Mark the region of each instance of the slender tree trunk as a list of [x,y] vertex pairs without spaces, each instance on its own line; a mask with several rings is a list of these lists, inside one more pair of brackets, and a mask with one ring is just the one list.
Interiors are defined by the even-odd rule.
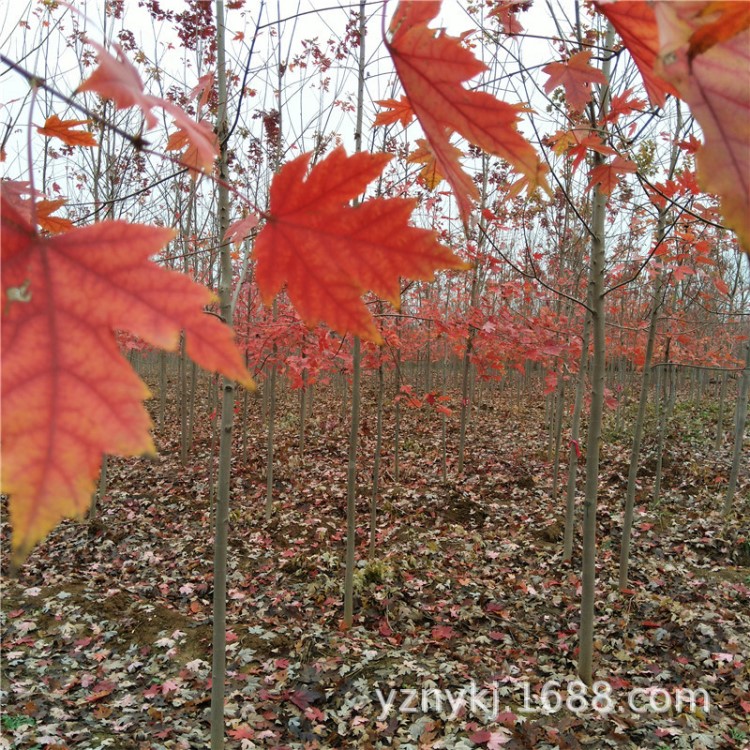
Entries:
[[[605,259],[605,224],[607,197],[597,186],[594,191],[591,224],[592,239],[591,243],[590,294],[593,348],[591,385],[592,389],[586,452],[586,476],[583,536],[581,620],[579,644],[578,674],[586,685],[592,685],[595,611],[597,510],[600,448],[604,397],[606,351],[604,289]],[[608,108],[609,91],[608,83],[603,85],[601,91],[599,117],[604,116]],[[611,49],[614,41],[614,30],[609,24],[604,49]],[[609,81],[610,57],[601,65],[605,78]],[[600,154],[594,152],[593,158],[594,168],[605,162]],[[592,104],[592,127],[597,126]]]
[[[652,500],[653,504],[658,504],[660,499],[662,472],[663,466],[663,453],[669,414],[670,416],[670,404],[672,403],[671,390],[673,378],[673,365],[667,364],[662,378],[663,384],[663,391],[661,399],[661,410],[659,416],[657,446],[657,459]],[[667,353],[669,350],[669,342],[667,342]]]
[[[474,328],[469,328],[463,359],[462,375],[460,423],[459,432],[458,464],[457,468],[459,476],[464,470],[465,449],[467,425],[471,409],[471,402],[470,395],[473,391],[469,384],[473,379],[473,370],[471,362],[471,355],[473,350]],[[470,304],[472,308],[476,305],[476,301],[479,278],[477,265],[474,265],[471,285]]]
[[188,404],[187,373],[187,361],[184,331],[181,336],[179,358],[179,373],[180,381],[179,396],[180,422],[180,459],[183,467],[187,465],[188,447],[188,430],[187,426],[188,416]]
[[[235,386],[231,380],[223,377],[223,395],[222,402],[217,497],[215,523],[212,652],[211,727],[211,750],[223,750],[225,730],[224,719],[225,675],[226,667],[226,607],[229,498],[234,397]],[[231,301],[232,268],[229,243],[223,241],[229,224],[229,199],[226,183],[228,179],[228,146],[227,91],[225,49],[224,0],[216,0],[217,66],[219,109],[217,128],[220,147],[218,170],[222,182],[218,184],[218,235],[223,243],[220,248],[220,264],[219,299],[221,315],[228,326],[232,326],[232,308]]]
[[242,412],[241,423],[241,462],[243,466],[247,464],[248,454],[248,429],[249,395],[247,388],[243,388]]
[[373,464],[373,475],[372,492],[370,508],[370,526],[369,555],[370,559],[374,559],[376,547],[377,525],[377,515],[380,467],[382,447],[382,432],[384,393],[384,381],[383,364],[380,360],[378,370],[377,414],[376,423],[376,441]]
[[732,463],[728,485],[722,512],[725,517],[731,513],[733,500],[736,490],[741,460],[748,406],[748,393],[750,389],[750,339],[746,345],[745,366],[739,385],[735,416],[735,431]]
[[716,435],[714,448],[717,452],[720,450],[723,442],[723,422],[725,406],[728,377],[725,371],[722,375],[720,390],[718,410]]
[[565,400],[565,383],[563,374],[561,374],[557,390],[554,432],[553,478],[553,490],[552,495],[553,501],[557,501],[558,493],[560,458],[562,435],[562,430]]
[[301,460],[304,456],[305,451],[306,419],[306,397],[307,387],[306,382],[307,378],[306,371],[303,371],[302,376],[302,385],[300,389],[299,410],[299,452]]
[[[441,477],[443,482],[447,482],[447,415],[443,411],[441,414]],[[444,396],[446,394],[447,380],[447,353],[444,352],[442,367],[442,384],[441,388]]]
[[[344,626],[349,629],[353,623],[353,592],[356,544],[356,504],[357,482],[357,455],[361,399],[360,386],[361,350],[359,337],[354,337],[353,358],[351,421],[347,475],[347,537],[345,571],[344,604]],[[366,0],[361,0],[359,10],[359,55],[357,111],[355,134],[355,151],[361,151],[364,98],[365,72],[365,64]]]
[[[650,319],[649,328],[637,415],[633,428],[633,438],[625,502],[619,566],[619,587],[621,591],[627,588],[630,551],[637,474],[640,464],[640,454],[644,423],[649,394],[651,375],[651,368],[657,327],[658,311],[661,304],[663,278],[660,274],[656,281]],[[663,239],[665,222],[665,214],[661,213],[657,233],[657,243]]]
[[400,399],[401,377],[401,353],[399,348],[396,353],[395,383],[396,397],[394,409],[394,453],[393,464],[394,480],[397,484],[399,480],[400,460],[401,404]]
[[157,422],[159,431],[162,432],[164,427],[167,397],[167,377],[166,354],[163,350],[159,352],[159,406]]
[[[275,424],[277,367],[275,361],[271,365],[270,373],[267,384],[267,431],[266,454],[266,475],[267,481],[264,517],[266,521],[271,519],[273,508],[274,457],[274,438]],[[273,308],[273,318],[276,319],[277,311],[277,303],[274,299]],[[273,346],[274,361],[277,350],[276,342]]]
[[107,485],[108,457],[105,453],[102,457],[99,480],[97,489],[92,495],[87,518],[89,522],[93,521],[96,517],[98,506],[107,491]]
[[191,375],[190,379],[189,402],[187,438],[187,447],[188,451],[192,450],[194,437],[195,415],[195,409],[196,395],[198,376],[198,369],[196,363],[191,361],[190,365]]
[[589,355],[588,354],[590,329],[590,316],[586,313],[582,341],[582,349],[576,388],[571,428],[571,437],[569,449],[567,491],[563,560],[568,561],[572,560],[575,525],[575,508],[577,477],[577,471],[580,447],[580,421],[584,397]]
[[215,505],[217,486],[215,482],[217,445],[219,441],[219,432],[218,399],[217,389],[218,383],[218,376],[211,373],[209,381],[210,392],[209,403],[211,431],[211,435],[209,449],[209,475],[208,479],[209,489],[209,507],[211,524],[215,525]]
[[356,467],[360,406],[360,343],[359,338],[355,336],[353,351],[353,369],[351,419],[347,476],[347,510],[346,514],[347,530],[346,558],[345,563],[344,613],[344,626],[348,628],[353,625],[353,586],[354,578],[356,542]]

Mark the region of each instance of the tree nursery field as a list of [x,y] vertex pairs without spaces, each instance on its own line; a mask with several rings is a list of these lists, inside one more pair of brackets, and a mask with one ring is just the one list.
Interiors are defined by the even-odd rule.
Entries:
[[742,1],[336,0],[31,1],[0,7],[2,331],[2,412],[0,750],[374,749],[717,750],[750,748],[750,485],[747,456],[750,371],[750,3]]

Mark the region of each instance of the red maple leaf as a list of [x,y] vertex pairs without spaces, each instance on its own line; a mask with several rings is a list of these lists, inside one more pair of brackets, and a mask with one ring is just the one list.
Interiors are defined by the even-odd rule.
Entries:
[[210,125],[205,121],[197,122],[188,116],[180,107],[165,99],[146,94],[138,72],[118,45],[113,45],[116,56],[112,56],[107,50],[94,42],[88,41],[97,51],[99,65],[89,78],[78,86],[77,91],[92,91],[105,98],[113,100],[117,108],[124,109],[136,106],[142,111],[149,129],[155,126],[158,121],[152,110],[157,107],[167,111],[174,119],[179,130],[170,138],[169,149],[176,150],[189,144],[190,148],[185,155],[185,165],[200,171],[207,171],[218,152],[217,139]]
[[604,119],[605,123],[614,123],[621,117],[626,116],[635,111],[644,111],[648,105],[645,100],[635,97],[632,89],[629,88],[621,93],[612,95],[609,109]]
[[589,188],[599,185],[601,192],[607,195],[611,195],[620,180],[620,175],[626,173],[633,173],[637,171],[637,165],[628,159],[621,156],[616,156],[612,162],[607,163],[596,166],[591,170]]
[[115,56],[111,55],[106,49],[92,41],[87,42],[97,50],[99,65],[88,79],[79,85],[77,91],[92,91],[112,100],[119,109],[126,109],[136,105],[142,110],[148,128],[154,127],[158,121],[152,110],[159,100],[144,93],[143,85],[137,70],[127,57],[119,45],[114,44]]
[[227,229],[224,238],[239,247],[244,240],[249,236],[252,231],[258,224],[258,217],[252,213],[232,223]]
[[523,9],[524,0],[506,0],[499,3],[488,15],[488,17],[497,19],[502,28],[503,32],[509,35],[521,34],[524,30],[524,28],[517,19],[517,11]]
[[572,166],[573,172],[577,169],[590,150],[606,155],[616,155],[615,150],[605,144],[599,135],[588,129],[574,129],[567,131],[561,131],[550,137],[547,141],[555,153],[560,155],[564,153],[573,158]]
[[[721,199],[721,211],[727,225],[736,232],[742,249],[750,255],[750,142],[747,123],[750,111],[750,88],[747,81],[747,71],[750,60],[750,32],[745,14],[732,15],[727,8],[733,3],[715,2],[684,2],[657,3],[655,13],[663,44],[660,50],[659,72],[675,86],[680,97],[687,102],[704,135],[704,145],[697,153],[696,160],[699,182],[704,190],[717,194]],[[717,31],[714,13],[722,10],[719,19],[728,17],[726,35]],[[738,7],[748,3],[736,3]]]
[[534,148],[517,130],[517,122],[525,107],[500,101],[486,92],[468,90],[462,84],[487,69],[458,39],[426,26],[438,13],[441,3],[434,0],[420,2],[401,0],[390,24],[391,39],[385,41],[402,85],[434,154],[438,171],[451,185],[462,217],[467,220],[472,208],[472,201],[478,200],[478,190],[470,176],[463,171],[449,140],[452,133],[457,132],[472,144],[489,153],[504,159],[527,178],[530,189],[540,187],[549,190],[545,177],[546,166],[542,165]]
[[68,145],[75,146],[95,147],[97,143],[92,133],[86,130],[76,130],[75,128],[80,125],[90,124],[92,120],[62,120],[56,115],[51,115],[45,122],[45,126],[36,128],[39,133],[48,137],[57,137]]
[[191,90],[190,95],[191,98],[198,98],[199,96],[197,107],[199,112],[207,103],[213,89],[215,76],[213,72],[208,73],[199,77],[197,85]]
[[9,495],[9,512],[13,530],[13,559],[16,564],[64,517],[81,516],[88,507],[103,453],[132,455],[153,452],[149,417],[141,402],[150,393],[119,352],[114,331],[129,330],[153,345],[173,350],[177,347],[180,329],[185,329],[188,354],[201,365],[246,383],[251,383],[229,329],[203,311],[213,294],[186,277],[147,261],[174,235],[170,229],[108,221],[47,238],[37,235],[22,209],[3,195],[1,216],[3,276],[2,287],[2,415],[3,433],[2,491]]
[[417,201],[410,199],[372,199],[351,207],[348,202],[362,193],[369,182],[379,176],[391,155],[362,152],[347,157],[343,147],[339,147],[307,174],[311,154],[306,153],[284,165],[274,179],[270,191],[270,205],[266,223],[257,238],[255,246],[256,276],[264,302],[268,305],[284,285],[301,318],[311,327],[322,321],[340,333],[350,332],[367,340],[382,341],[373,319],[361,298],[366,289],[398,306],[401,292],[399,277],[430,280],[437,268],[465,269],[466,265],[438,241],[435,232],[409,226],[408,221]]
[[589,49],[572,55],[567,61],[550,63],[541,70],[550,77],[544,86],[545,92],[549,93],[559,86],[563,86],[569,106],[574,112],[582,112],[591,97],[591,83],[606,84],[606,79],[602,71],[589,65],[592,53]]

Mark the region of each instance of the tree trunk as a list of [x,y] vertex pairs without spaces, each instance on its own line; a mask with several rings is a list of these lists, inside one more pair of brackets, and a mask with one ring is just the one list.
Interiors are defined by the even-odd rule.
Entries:
[[716,451],[720,451],[723,441],[723,423],[728,377],[725,371],[722,375],[720,390],[717,421],[717,427],[714,448]]
[[[656,282],[650,317],[649,328],[637,415],[633,428],[633,437],[624,510],[619,569],[619,587],[621,591],[627,588],[631,538],[637,475],[640,464],[640,454],[644,423],[649,394],[651,375],[651,367],[656,334],[658,312],[661,303],[663,278],[660,274]],[[665,222],[665,213],[661,213],[657,233],[657,243],[663,239]]]
[[[267,431],[266,454],[266,475],[267,481],[264,517],[266,521],[271,519],[273,508],[274,457],[274,441],[276,398],[276,385],[277,367],[275,361],[271,365],[270,373],[267,384]],[[276,319],[277,307],[276,300],[273,302],[273,318]],[[276,343],[273,347],[273,356],[276,357]]]
[[[351,422],[347,476],[347,537],[345,571],[344,604],[344,626],[349,629],[353,623],[353,591],[356,544],[356,504],[357,482],[357,456],[360,410],[361,397],[360,388],[361,350],[359,337],[355,337],[352,357],[353,363],[351,411]],[[361,151],[365,76],[365,42],[366,0],[361,0],[359,11],[359,59],[358,82],[357,115],[355,134],[355,151]]]
[[376,441],[373,464],[373,475],[372,492],[370,508],[370,526],[369,555],[370,559],[374,559],[376,545],[377,523],[377,514],[379,483],[379,477],[382,446],[382,432],[384,392],[384,377],[382,359],[379,364],[378,371],[377,411],[376,424]]
[[741,460],[748,404],[748,392],[750,388],[750,341],[746,344],[745,367],[739,385],[735,416],[735,431],[733,455],[729,481],[722,513],[725,517],[731,513],[733,500],[736,488]]
[[590,317],[586,313],[582,341],[582,349],[577,382],[571,428],[571,439],[569,449],[567,490],[563,560],[568,561],[572,560],[575,525],[575,509],[577,474],[580,447],[580,419],[583,405],[587,370],[590,327]]
[[[594,634],[596,570],[596,549],[598,482],[601,434],[604,400],[606,339],[605,332],[604,280],[605,268],[605,221],[607,198],[597,186],[594,191],[591,225],[590,295],[593,347],[591,384],[592,390],[588,424],[583,536],[582,589],[578,671],[581,680],[588,686],[592,685]],[[609,95],[608,84],[603,84],[601,92],[599,115],[603,117],[607,113]],[[611,49],[614,41],[614,29],[609,24],[604,49]],[[602,65],[604,76],[608,82],[611,58],[607,58]],[[594,167],[604,164],[602,154],[594,153],[593,159]],[[592,127],[596,125],[592,104]]]
[[351,420],[347,474],[347,536],[345,570],[344,605],[344,625],[348,628],[352,626],[353,620],[353,587],[355,562],[356,538],[356,466],[360,405],[360,339],[356,336],[354,340]]
[[162,432],[164,427],[167,397],[167,379],[166,354],[163,350],[159,352],[159,406],[157,422],[159,431]]
[[181,336],[179,358],[179,372],[180,384],[179,391],[180,427],[180,458],[182,466],[186,466],[188,453],[188,431],[187,424],[188,404],[187,375],[187,361],[184,331]]
[[[211,719],[211,750],[223,750],[225,729],[224,722],[224,710],[226,655],[226,607],[228,528],[232,437],[234,410],[234,382],[223,377],[223,397],[222,402],[217,496],[215,520],[213,601]],[[217,129],[220,147],[218,170],[221,181],[218,186],[218,237],[224,238],[229,224],[229,199],[226,183],[228,176],[228,159],[227,86],[224,35],[224,0],[216,0],[217,66],[219,109],[217,120]],[[223,242],[220,249],[220,266],[219,299],[221,315],[228,326],[232,325],[231,291],[232,277],[232,268],[229,243]]]

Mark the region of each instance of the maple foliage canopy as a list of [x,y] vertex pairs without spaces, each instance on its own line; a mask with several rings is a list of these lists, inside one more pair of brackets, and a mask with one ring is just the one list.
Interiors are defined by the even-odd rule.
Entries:
[[162,268],[147,260],[174,235],[172,229],[108,221],[49,237],[38,236],[24,207],[2,196],[3,321],[2,413],[3,435],[2,489],[9,495],[9,511],[13,528],[13,558],[17,563],[65,516],[79,516],[87,510],[104,453],[131,455],[153,452],[149,417],[141,402],[150,394],[119,351],[114,331],[127,329],[153,345],[174,350],[184,328],[188,354],[201,365],[251,386],[252,382],[228,327],[202,310],[212,299],[212,293],[183,275]]
[[656,69],[656,64],[659,52],[659,38],[652,4],[642,0],[623,2],[612,0],[601,0],[595,5],[608,19],[621,38],[642,76],[645,89],[652,104],[663,107],[667,95],[677,93],[673,85],[660,76]]
[[361,297],[367,289],[398,306],[401,292],[399,278],[431,279],[436,269],[464,269],[467,265],[440,243],[433,231],[409,226],[408,221],[417,202],[411,198],[375,198],[352,207],[348,202],[360,195],[371,181],[380,175],[391,155],[363,152],[348,156],[341,146],[308,172],[311,154],[303,154],[282,167],[271,185],[269,212],[255,245],[256,277],[265,303],[269,304],[285,284],[290,299],[303,319],[310,327],[322,321],[340,333],[349,332],[367,340],[381,342],[382,338]]
[[697,155],[698,176],[703,188],[719,196],[726,223],[736,232],[742,248],[750,255],[750,87],[747,82],[747,71],[750,67],[750,6],[745,2],[695,2],[680,0],[649,3],[639,0],[632,2],[597,2],[597,7],[610,20],[636,62],[652,102],[661,105],[666,94],[675,94],[687,103],[704,133],[705,142]]
[[[704,189],[720,196],[722,213],[728,226],[735,231],[744,250],[750,254],[750,87],[747,76],[750,65],[750,32],[747,27],[747,3],[727,3],[661,2],[655,8],[661,43],[660,65],[664,76],[673,83],[682,99],[688,103],[704,134],[704,144],[697,154],[696,160],[699,181]],[[721,12],[728,5],[745,6],[745,13],[738,16],[729,11],[719,13],[719,25],[713,8],[715,4]],[[744,66],[745,76],[737,74],[737,65]],[[701,34],[707,28],[709,33]]]
[[[534,148],[517,129],[518,117],[525,109],[522,105],[508,104],[485,92],[468,90],[462,84],[487,69],[459,39],[426,26],[439,12],[441,0],[418,2],[403,0],[398,5],[390,25],[391,39],[385,41],[400,80],[413,111],[418,119],[433,153],[436,171],[448,181],[454,193],[462,218],[466,221],[479,194],[475,184],[459,163],[456,148],[450,144],[450,137],[454,131],[482,150],[504,159],[523,175],[530,189],[538,187],[548,190],[545,174],[546,166],[541,163]],[[389,102],[398,118],[404,117],[403,104]]]

